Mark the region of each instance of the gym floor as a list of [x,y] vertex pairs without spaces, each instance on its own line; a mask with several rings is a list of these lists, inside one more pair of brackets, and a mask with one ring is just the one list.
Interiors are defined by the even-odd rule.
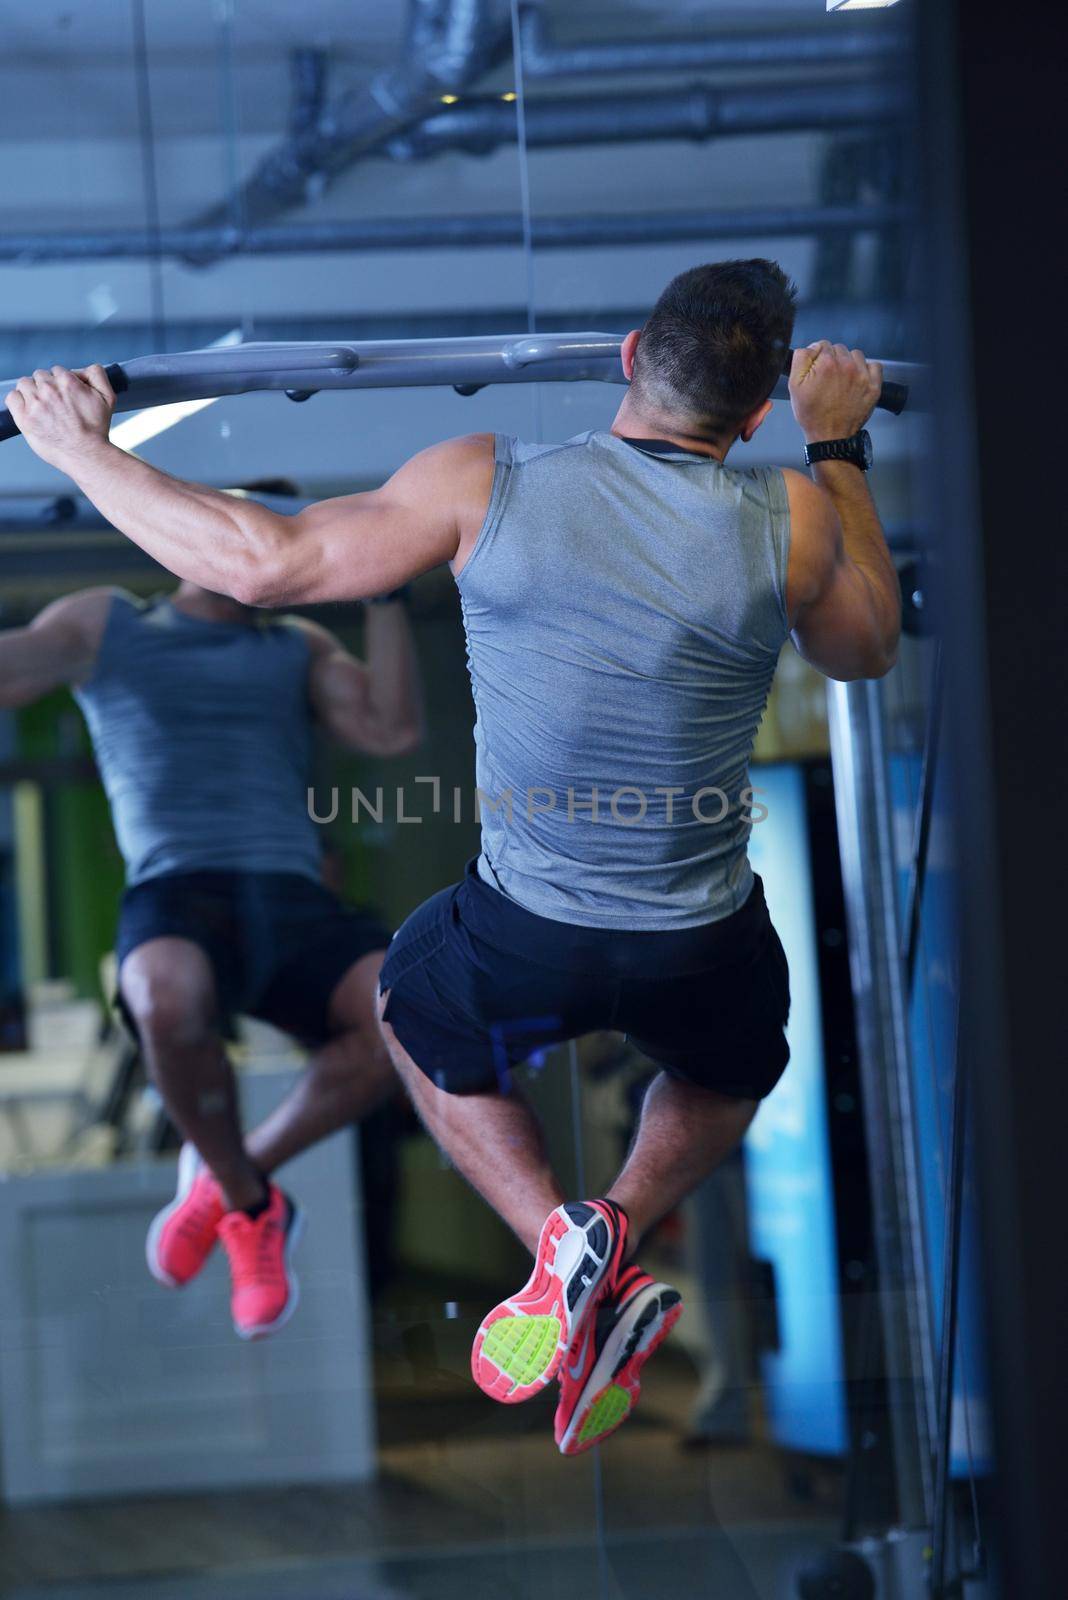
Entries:
[[462,1303],[455,1321],[426,1322],[430,1301],[409,1290],[393,1294],[376,1322],[376,1375],[381,1471],[374,1484],[33,1508],[0,1512],[0,1586],[9,1600],[86,1600],[128,1594],[145,1600],[284,1600],[314,1590],[316,1600],[471,1600],[507,1591],[516,1600],[596,1594],[626,1600],[660,1600],[669,1582],[673,1592],[780,1600],[798,1563],[834,1538],[841,1483],[839,1469],[807,1465],[790,1475],[781,1453],[759,1443],[694,1450],[682,1444],[698,1378],[686,1353],[664,1351],[638,1413],[601,1457],[562,1461],[551,1446],[551,1396],[522,1408],[494,1408],[465,1379],[463,1334],[475,1306]]

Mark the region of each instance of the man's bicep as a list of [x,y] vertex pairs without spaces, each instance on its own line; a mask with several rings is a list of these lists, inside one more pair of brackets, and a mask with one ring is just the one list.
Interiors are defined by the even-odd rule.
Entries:
[[368,714],[368,674],[366,666],[343,647],[340,642],[330,637],[330,643],[326,648],[313,653],[309,674],[309,697],[313,713],[322,727],[335,736],[347,741],[354,737]]
[[790,516],[790,533],[786,601],[787,613],[792,626],[803,609],[824,591],[842,549],[842,529],[835,507],[826,492],[805,475],[793,469],[783,469]]
[[803,658],[830,678],[844,681],[878,675],[872,669],[876,651],[875,615],[870,587],[861,570],[843,553],[830,570],[822,592],[799,611],[792,633],[793,642]]
[[382,489],[321,502],[302,511],[292,518],[293,527],[277,582],[279,603],[302,603],[365,599],[399,587],[418,573],[449,559],[448,530],[433,513],[399,503],[386,486]]
[[28,626],[0,633],[0,703],[9,706],[29,704],[54,689],[83,681],[92,672],[111,601],[111,591],[99,589],[64,597],[46,606]]
[[294,618],[294,622],[300,629],[307,641],[310,654],[308,681],[309,695],[317,707],[324,708],[336,701],[339,689],[348,694],[356,680],[366,680],[366,667],[335,634],[318,623],[306,618]]
[[877,618],[871,588],[865,575],[848,554],[838,513],[826,491],[801,474],[788,469],[784,471],[791,514],[791,538],[787,600],[793,643],[802,657],[830,678],[843,680],[875,675],[878,639]]
[[293,520],[297,532],[286,589],[289,600],[362,599],[391,591],[418,575],[455,557],[478,456],[486,453],[471,440],[453,440],[423,451],[404,464],[380,489],[321,502],[302,510]]

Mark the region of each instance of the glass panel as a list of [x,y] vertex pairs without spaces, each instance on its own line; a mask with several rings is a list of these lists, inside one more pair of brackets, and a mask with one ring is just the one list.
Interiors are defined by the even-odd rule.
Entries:
[[[552,1488],[553,1527],[546,1527],[545,1471],[554,1461],[551,1396],[526,1409],[495,1407],[470,1381],[470,1344],[482,1316],[528,1274],[526,1251],[437,1151],[395,1086],[355,1133],[347,1128],[287,1164],[280,1180],[307,1220],[292,1261],[301,1296],[292,1321],[268,1338],[245,1343],[230,1329],[228,1266],[219,1247],[179,1295],[153,1284],[145,1265],[147,1226],[174,1195],[178,1135],[152,1079],[173,1103],[175,1050],[191,1073],[216,1038],[164,984],[156,999],[178,1006],[170,1041],[142,1019],[142,1050],[110,1008],[123,867],[83,720],[64,686],[1,714],[0,911],[4,931],[0,1142],[6,1301],[3,1346],[3,1588],[12,1594],[231,1596],[472,1593],[506,1575],[515,1595],[595,1588],[598,1558],[590,1462]],[[181,7],[48,8],[19,24],[20,73],[9,64],[4,82],[30,148],[7,176],[9,229],[31,233],[25,259],[0,265],[14,315],[6,318],[4,372],[205,347],[219,340],[401,339],[522,331],[527,321],[515,139],[488,159],[462,150],[423,158],[400,141],[472,80],[493,97],[512,85],[509,35],[439,38],[433,6],[379,10],[195,0]],[[427,732],[417,751],[382,758],[317,735],[308,778],[313,815],[328,888],[395,926],[478,852],[469,689],[456,589],[444,570],[419,579],[409,605]],[[224,487],[253,484],[279,509],[377,484],[420,447],[472,429],[526,430],[532,394],[516,388],[463,398],[447,387],[319,396],[301,408],[272,393],[211,404],[141,445],[145,458],[176,475]],[[250,1130],[302,1081],[309,1122],[350,1123],[377,1045],[369,1015],[322,1016],[325,923],[307,926],[320,952],[282,985],[306,1021],[334,1036],[309,1069],[298,1019],[281,1030],[250,971],[278,961],[276,914],[244,902],[209,951]],[[56,595],[119,582],[130,616],[145,599],[174,590],[171,576],[100,524],[87,505],[53,506],[71,485],[19,444],[5,458],[6,521],[4,627],[25,623]],[[208,638],[238,642],[256,623],[200,595],[183,623],[190,655],[174,657],[172,699],[147,667],[140,688],[150,717],[217,726],[216,693],[235,705],[226,739],[244,743],[250,764],[236,775],[230,745],[179,774],[178,805],[214,807],[211,831],[228,838],[276,770],[270,742],[307,714],[289,696],[254,710],[235,669],[198,701],[192,661]],[[351,604],[314,614],[346,648],[369,661],[376,693],[404,642],[405,624]],[[582,1153],[565,1050],[560,1062],[527,1071],[571,1194]],[[324,138],[293,188],[263,184],[334,110],[364,128],[363,149]],[[408,116],[391,120],[376,97],[416,95],[421,51],[436,74]],[[479,223],[501,216],[500,243],[477,244]],[[129,702],[101,732],[121,743]],[[165,759],[150,730],[142,728],[148,765]],[[191,902],[183,891],[172,910],[182,933]],[[186,949],[163,978],[189,976]],[[158,1228],[146,1248],[160,1266]]]
[[[903,1593],[924,1593],[923,1539],[882,1545],[887,1528],[908,1520],[902,1474],[924,1471],[906,1452],[900,1413],[918,1411],[933,1429],[954,1072],[952,870],[944,774],[939,780],[911,1006],[908,1151],[920,1164],[913,1244],[925,1274],[898,1286],[879,1254],[870,1192],[877,1154],[865,1144],[865,1076],[859,1065],[823,681],[787,644],[757,740],[754,779],[764,810],[749,847],[791,970],[790,1065],[742,1145],[640,1248],[643,1267],[682,1289],[688,1313],[652,1365],[638,1416],[603,1449],[599,1480],[607,1566],[620,1593],[661,1593],[680,1580],[694,1592],[787,1594],[807,1571],[811,1593],[863,1591],[862,1560]],[[915,155],[901,112],[903,24],[899,18],[821,18],[782,6],[777,25],[719,4],[664,7],[640,29],[549,7],[523,15],[533,325],[612,329],[640,328],[669,278],[702,260],[773,256],[800,290],[793,344],[826,337],[892,362],[908,358],[919,293],[915,223],[905,207]],[[876,411],[869,425],[877,460],[871,483],[902,578],[907,634],[887,692],[891,784],[903,881],[913,862],[912,810],[927,722],[940,714],[927,693],[932,667],[924,415],[913,407],[903,418]],[[974,1215],[965,1210],[964,1265],[952,1435],[951,1565],[983,1547],[977,1524],[990,1468],[976,1296]],[[610,425],[621,395],[611,390],[543,386],[538,422],[547,441]],[[632,1123],[649,1065],[632,1056],[636,1083],[585,1084],[586,1147],[605,1161],[620,1128]],[[787,404],[780,402],[750,442],[733,447],[737,467],[799,463],[801,442]],[[903,1292],[915,1306],[926,1350],[918,1366],[900,1369],[882,1344]]]
[[[957,1141],[955,859],[945,769],[929,733],[939,717],[923,411],[873,415],[873,489],[902,578],[907,635],[883,685],[826,683],[787,642],[755,740],[752,859],[790,968],[790,1064],[746,1131],[730,1044],[713,1014],[684,1065],[719,1086],[655,1121],[656,1095],[685,1091],[612,1022],[647,974],[621,954],[655,929],[670,891],[654,871],[649,915],[604,915],[594,841],[545,855],[581,932],[601,931],[618,999],[594,1007],[577,941],[564,1001],[592,1026],[571,1042],[508,999],[532,961],[466,929],[456,886],[481,848],[475,772],[465,618],[446,567],[416,574],[405,604],[297,607],[286,623],[171,576],[23,443],[0,444],[0,1266],[0,1587],[14,1599],[338,1600],[496,1595],[544,1600],[928,1593],[929,1548],[948,1542],[950,1571],[980,1550],[992,1462],[968,1139]],[[416,340],[639,329],[672,275],[709,259],[772,256],[799,287],[794,345],[826,337],[892,363],[913,356],[922,306],[907,108],[910,17],[825,15],[817,0],[608,6],[432,0],[353,8],[336,0],[184,0],[183,5],[43,3],[8,20],[0,370],[10,374],[237,342]],[[446,386],[210,400],[136,447],[174,477],[246,493],[280,511],[379,486],[417,450],[461,434],[494,433],[545,446],[610,430],[627,388],[619,382],[506,382],[469,395]],[[472,1345],[490,1308],[515,1298],[530,1269],[529,1234],[556,1191],[580,1206],[610,1192],[645,1113],[649,1175],[629,1179],[652,1218],[635,1254],[649,1280],[624,1275],[578,1328],[556,1380],[524,1405],[497,1405],[472,1382]],[[630,658],[584,595],[582,571],[565,600],[591,673],[558,697],[591,743],[608,728],[630,757],[656,734],[642,692],[679,684],[691,650],[651,659],[675,598],[644,606]],[[415,1097],[435,1140],[387,1068],[373,1013],[377,960],[393,929],[434,896],[411,968],[454,939],[465,950],[459,980],[431,968],[410,1012]],[[627,478],[527,515],[522,560],[571,527],[625,530],[635,565],[675,514],[665,486],[628,522]],[[800,436],[783,398],[732,458],[740,507],[766,468],[802,464]],[[508,632],[495,637],[497,677],[546,706],[556,692],[532,671],[560,645],[547,617],[521,666]],[[601,1376],[576,1442],[605,1441],[565,1457],[561,1397],[588,1358]],[[943,1321],[959,1307],[951,1406],[937,1406]],[[70,594],[83,597],[43,650],[24,625]],[[528,752],[565,791],[586,749]],[[959,1184],[963,1257],[956,1297],[943,1279]],[[937,1533],[939,1423],[947,1422],[947,1539]],[[518,564],[503,605],[518,630],[534,567]],[[445,1062],[488,1075],[439,1100]],[[181,1151],[183,1130],[210,1152],[219,1188]],[[509,1382],[538,1358],[494,1338]],[[283,1233],[271,1298],[248,1299]],[[775,1009],[774,972],[753,1001],[752,1031]],[[753,649],[721,626],[719,667]],[[492,1009],[491,1051],[462,1024]],[[549,918],[552,956],[576,933]],[[667,557],[657,578],[692,598]],[[547,1157],[515,1108],[534,1108]],[[476,890],[501,905],[488,866]],[[774,545],[771,509],[753,537]]]

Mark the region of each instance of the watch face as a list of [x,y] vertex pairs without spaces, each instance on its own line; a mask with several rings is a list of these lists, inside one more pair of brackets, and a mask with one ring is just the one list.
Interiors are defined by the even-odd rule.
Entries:
[[862,430],[857,437],[860,448],[861,461],[865,470],[871,467],[873,460],[873,449],[871,439],[867,430]]

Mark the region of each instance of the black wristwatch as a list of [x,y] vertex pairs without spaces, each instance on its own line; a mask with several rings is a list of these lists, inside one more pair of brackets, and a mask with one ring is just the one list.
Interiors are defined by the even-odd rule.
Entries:
[[873,463],[873,450],[870,436],[866,430],[862,430],[849,438],[817,442],[805,445],[805,460],[808,465],[823,461],[838,460],[849,462],[866,472]]

